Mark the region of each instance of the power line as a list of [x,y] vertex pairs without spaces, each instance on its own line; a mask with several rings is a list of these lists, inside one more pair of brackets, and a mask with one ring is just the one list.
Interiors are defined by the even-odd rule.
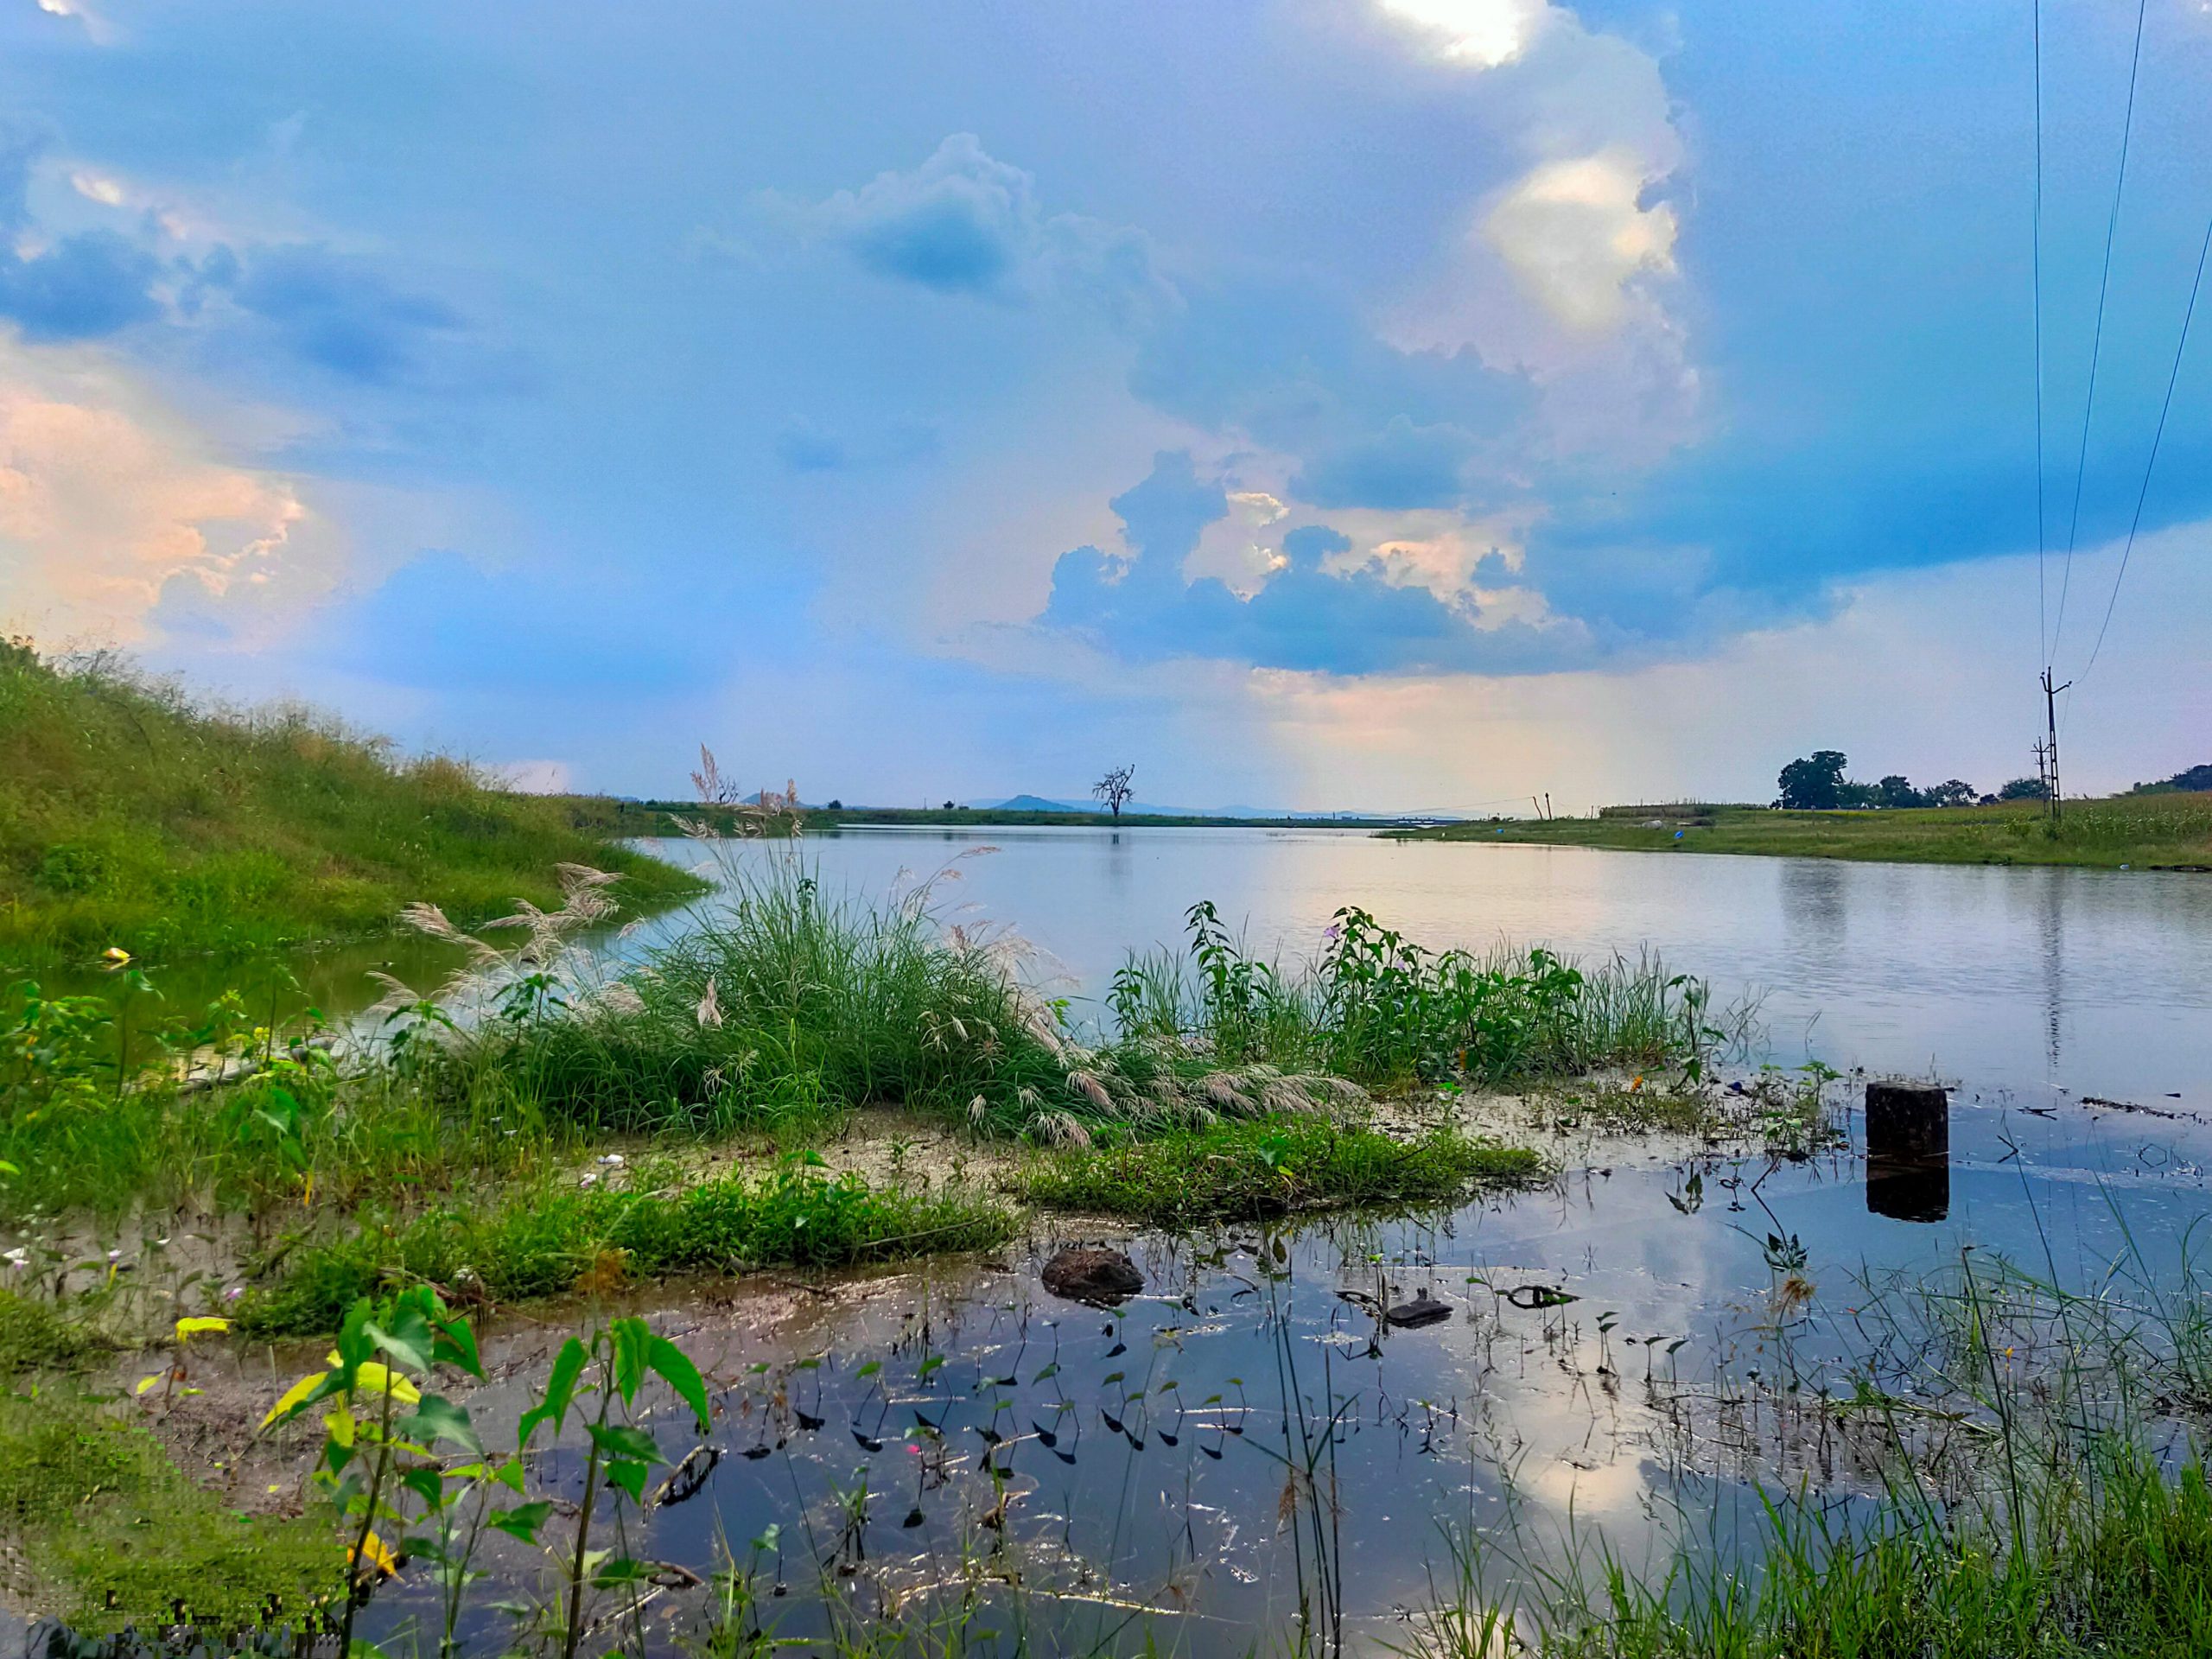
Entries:
[[2110,623],[2143,515],[2148,488],[2162,442],[2206,269],[2208,256],[2212,256],[2212,222],[2209,220],[2152,445],[2139,487],[2138,499],[2107,606],[2090,656],[2082,672],[2084,677],[2097,659]]
[[2093,337],[2093,346],[2080,441],[2060,598],[2046,658],[2056,658],[2065,614],[2086,467],[2086,452],[2092,421],[2111,264],[2130,147],[2147,0],[2140,0],[2131,62],[2131,72],[2113,198],[2108,221]]
[[2034,198],[2031,262],[2033,292],[2034,370],[2038,601],[2038,658],[2047,665],[2050,656],[2045,593],[2046,526],[2043,352],[2041,258],[2044,158],[2042,106],[2041,0],[2033,0],[2034,83]]

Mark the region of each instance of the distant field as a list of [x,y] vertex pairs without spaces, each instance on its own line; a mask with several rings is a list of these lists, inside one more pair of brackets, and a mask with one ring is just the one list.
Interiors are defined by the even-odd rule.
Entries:
[[53,666],[18,645],[0,644],[0,961],[22,965],[93,956],[111,946],[155,957],[359,937],[391,926],[401,906],[419,899],[440,904],[465,925],[512,911],[517,899],[557,905],[556,863],[571,861],[621,871],[627,905],[650,904],[698,890],[698,882],[670,865],[608,845],[606,830],[563,803],[496,790],[467,766],[443,758],[410,759],[302,709],[217,712],[111,665]]
[[1411,839],[1495,842],[1503,841],[1660,852],[1714,853],[1902,861],[2212,869],[2212,793],[2163,793],[2067,802],[2059,824],[2049,824],[2040,802],[1955,808],[1834,811],[1783,811],[1745,807],[1654,808],[1643,816],[1462,823],[1427,830],[1392,832]]
[[[807,808],[802,813],[804,831],[813,833],[853,824],[965,827],[1234,827],[1384,829],[1399,821],[1388,818],[1236,817],[1125,812],[1117,822],[1109,813],[985,809]],[[639,837],[683,834],[680,822],[708,823],[725,831],[735,827],[736,814],[728,808],[707,808],[684,802],[609,802],[577,800],[577,811],[588,814],[595,824],[613,826],[614,833]]]

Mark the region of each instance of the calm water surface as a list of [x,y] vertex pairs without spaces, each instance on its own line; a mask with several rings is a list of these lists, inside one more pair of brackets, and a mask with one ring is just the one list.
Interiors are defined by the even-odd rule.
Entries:
[[[1764,1495],[1802,1489],[1848,1509],[1873,1489],[1829,1418],[1803,1407],[1904,1287],[1942,1283],[1972,1249],[2015,1255],[2077,1287],[2173,1274],[2211,1203],[2200,1112],[2212,1113],[2212,880],[2150,874],[1872,865],[1387,842],[1332,831],[848,831],[797,849],[826,886],[874,893],[954,868],[934,892],[946,919],[1018,929],[1062,992],[1093,999],[1125,951],[1178,940],[1185,906],[1210,897],[1258,949],[1306,957],[1337,906],[1356,903],[1432,945],[1544,942],[1589,959],[1655,947],[1726,995],[1760,993],[1774,1058],[1942,1077],[1955,1084],[1949,1163],[1899,1200],[1869,1193],[1855,1084],[1835,1085],[1852,1144],[1803,1163],[1599,1141],[1553,1146],[1569,1173],[1548,1185],[1421,1217],[1332,1220],[1133,1241],[1148,1290],[1115,1313],[1053,1299],[1038,1273],[1056,1237],[1040,1235],[1001,1256],[838,1283],[828,1294],[665,1303],[654,1317],[699,1355],[718,1391],[697,1491],[655,1512],[652,1549],[703,1572],[732,1557],[754,1568],[765,1618],[789,1637],[819,1630],[823,1581],[875,1615],[944,1618],[975,1586],[1022,1585],[1031,1635],[1068,1651],[1160,1643],[1205,1656],[1287,1645],[1305,1605],[1318,1646],[1402,1651],[1450,1565],[1445,1529],[1488,1540],[1480,1594],[1527,1596],[1530,1551],[1555,1561],[1601,1537],[1630,1564],[1757,1545]],[[702,1628],[706,1592],[668,1591],[646,1612],[648,1644],[677,1643]],[[1448,1321],[1391,1330],[1373,1308],[1420,1292],[1450,1304]],[[569,1451],[540,1471],[556,1494],[576,1497],[582,1460]],[[485,1397],[480,1416],[520,1409],[529,1369]],[[397,1632],[422,1605],[404,1591],[378,1599],[382,1628]],[[1294,1490],[1296,1467],[1333,1495],[1333,1520]],[[1010,1628],[1002,1587],[986,1593],[984,1623]],[[725,849],[741,861],[793,856],[789,847]],[[1792,1261],[1808,1293],[1778,1295]],[[1893,1385],[1916,1386],[1909,1343]]]

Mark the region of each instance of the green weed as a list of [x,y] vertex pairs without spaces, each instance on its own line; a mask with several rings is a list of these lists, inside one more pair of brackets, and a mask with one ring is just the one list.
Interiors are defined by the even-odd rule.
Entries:
[[1403,1142],[1368,1128],[1344,1127],[1309,1116],[1273,1115],[1050,1155],[1026,1176],[1024,1194],[1034,1202],[1172,1226],[1211,1220],[1261,1218],[1323,1205],[1445,1203],[1459,1198],[1476,1184],[1527,1181],[1541,1173],[1541,1162],[1534,1153],[1479,1141],[1444,1127]]

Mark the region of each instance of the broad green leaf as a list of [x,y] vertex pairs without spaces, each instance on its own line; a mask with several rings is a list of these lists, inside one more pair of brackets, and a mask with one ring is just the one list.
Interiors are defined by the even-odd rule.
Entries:
[[524,1414],[518,1423],[518,1444],[526,1446],[539,1422],[551,1421],[556,1435],[564,1426],[566,1414],[575,1398],[575,1387],[589,1355],[582,1341],[571,1336],[556,1355],[540,1402]]
[[647,1348],[652,1335],[643,1319],[632,1317],[615,1320],[611,1326],[613,1374],[616,1389],[626,1405],[633,1402],[647,1369]]
[[650,1433],[634,1427],[592,1423],[587,1427],[591,1439],[601,1452],[611,1459],[628,1459],[664,1465],[668,1460]]
[[604,1561],[594,1574],[593,1580],[595,1586],[607,1587],[645,1582],[652,1570],[650,1563],[630,1558],[614,1558]]
[[400,1332],[388,1331],[373,1321],[365,1325],[365,1333],[376,1348],[409,1370],[425,1373],[431,1368],[427,1338],[418,1346],[404,1329]]
[[433,1343],[434,1358],[454,1366],[480,1380],[484,1376],[480,1358],[472,1327],[465,1318],[455,1318],[439,1323]]
[[435,1395],[425,1395],[406,1421],[407,1433],[426,1439],[439,1439],[481,1455],[483,1444],[465,1408]]
[[419,1465],[404,1471],[400,1477],[400,1484],[423,1499],[425,1504],[434,1511],[443,1507],[444,1484],[440,1471],[434,1466]]
[[553,1505],[549,1500],[537,1500],[493,1512],[487,1523],[527,1543],[537,1544],[537,1530],[552,1513]]
[[707,1430],[709,1421],[709,1404],[703,1381],[696,1365],[675,1343],[665,1338],[656,1335],[650,1337],[645,1348],[645,1362],[693,1410],[700,1430]]
[[616,1460],[607,1465],[607,1475],[610,1482],[628,1495],[633,1503],[642,1503],[644,1483],[648,1466],[644,1463],[626,1460]]
[[162,1372],[149,1375],[140,1380],[134,1389],[134,1394],[142,1396],[162,1381],[168,1373]]

